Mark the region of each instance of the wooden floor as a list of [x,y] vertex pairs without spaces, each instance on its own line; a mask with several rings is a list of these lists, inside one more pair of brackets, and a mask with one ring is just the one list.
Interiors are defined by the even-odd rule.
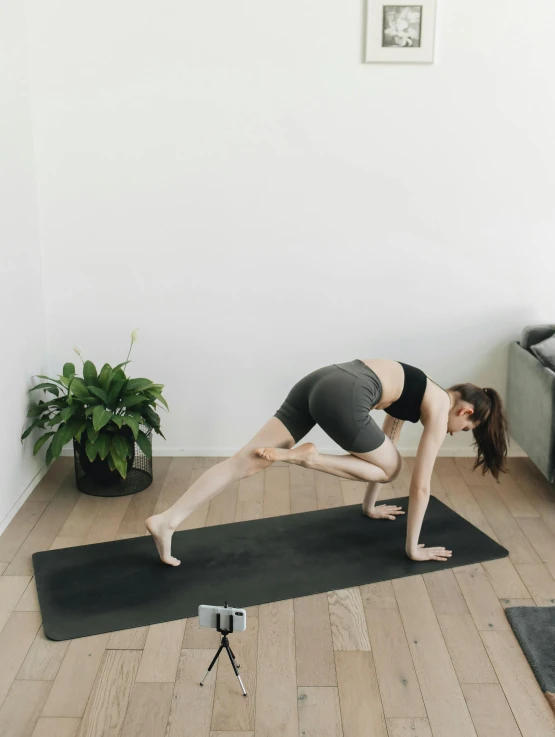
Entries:
[[[195,618],[61,642],[50,641],[43,635],[31,560],[32,552],[145,535],[144,518],[169,507],[204,470],[221,458],[154,458],[155,482],[144,492],[114,500],[82,495],[75,489],[71,457],[58,459],[0,538],[0,736],[5,737],[175,737],[548,737],[555,735],[555,718],[508,624],[503,608],[512,605],[555,605],[555,491],[526,458],[509,459],[510,473],[498,484],[471,471],[472,459],[437,459],[431,492],[510,551],[509,558],[249,608],[247,632],[235,635],[232,643],[249,696],[244,699],[227,658],[221,658],[202,689],[198,684],[219,644],[218,633],[200,628]],[[227,489],[182,524],[183,529],[358,503],[363,499],[364,484],[281,463]],[[383,488],[381,499],[406,496],[414,459],[407,459],[401,477]]]

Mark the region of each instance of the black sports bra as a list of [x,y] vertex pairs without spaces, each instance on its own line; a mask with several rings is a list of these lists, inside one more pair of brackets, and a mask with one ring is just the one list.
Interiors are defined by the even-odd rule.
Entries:
[[421,405],[427,384],[427,376],[422,370],[398,361],[404,370],[405,379],[402,393],[399,399],[383,410],[388,414],[394,418],[415,423],[420,420]]

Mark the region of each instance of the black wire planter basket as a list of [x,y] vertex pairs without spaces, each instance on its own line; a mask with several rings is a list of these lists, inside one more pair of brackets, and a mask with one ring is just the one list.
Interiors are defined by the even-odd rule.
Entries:
[[[107,456],[103,461],[98,455],[92,462],[88,459],[84,447],[73,437],[75,478],[77,487],[81,492],[94,496],[109,497],[125,496],[139,492],[151,485],[153,479],[152,466],[152,459],[145,455],[136,442],[134,442],[132,455],[127,460],[127,472],[125,480],[118,471],[110,469]],[[149,444],[151,444],[152,427],[140,425],[140,429],[147,437]],[[131,428],[122,428],[121,433],[128,433],[133,437]]]

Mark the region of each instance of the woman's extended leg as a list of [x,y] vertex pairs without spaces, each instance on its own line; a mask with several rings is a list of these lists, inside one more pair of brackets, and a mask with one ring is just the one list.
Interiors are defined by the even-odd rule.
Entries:
[[233,456],[217,464],[203,473],[170,508],[160,514],[149,517],[144,524],[153,537],[163,562],[177,566],[181,562],[171,555],[171,540],[173,533],[180,523],[198,507],[216,495],[231,483],[254,474],[270,465],[273,461],[268,461],[258,456],[253,452],[256,447],[266,444],[282,448],[291,448],[294,444],[294,439],[283,423],[275,416],[270,419],[248,443]]

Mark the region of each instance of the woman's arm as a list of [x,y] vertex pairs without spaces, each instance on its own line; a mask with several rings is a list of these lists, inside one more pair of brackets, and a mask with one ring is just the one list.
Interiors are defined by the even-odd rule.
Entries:
[[412,558],[418,549],[418,541],[425,512],[429,501],[432,472],[437,455],[447,432],[445,419],[443,415],[435,421],[429,420],[426,425],[420,440],[410,486],[406,545],[405,550],[407,555]]
[[[392,417],[387,414],[382,427],[385,434],[393,443],[396,447],[400,436],[401,431],[404,421]],[[378,482],[368,482],[363,505],[363,511],[367,514],[373,510],[382,487],[384,483]]]

